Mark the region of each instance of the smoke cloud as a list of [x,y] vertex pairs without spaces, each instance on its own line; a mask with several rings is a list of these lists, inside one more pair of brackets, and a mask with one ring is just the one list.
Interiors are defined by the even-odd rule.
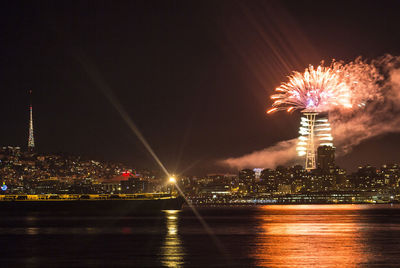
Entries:
[[292,140],[282,141],[272,146],[262,150],[253,152],[249,154],[240,157],[234,158],[229,158],[222,161],[222,163],[232,167],[240,169],[244,168],[263,167],[274,167],[296,161],[296,147],[297,139],[290,139]]
[[[359,58],[345,66],[349,72],[353,72],[351,77],[363,77],[360,80],[363,84],[351,89],[354,107],[350,110],[346,109],[334,109],[329,112],[329,120],[331,124],[335,147],[339,156],[349,153],[357,145],[366,140],[389,133],[400,132],[400,57],[385,55],[385,56],[372,61],[368,63]],[[278,165],[285,165],[298,162],[299,158],[296,153],[296,147],[297,139],[293,139],[280,142],[268,148],[239,157],[226,159],[221,161],[221,163],[237,169],[258,167],[267,168],[274,168]]]
[[358,94],[366,99],[359,108],[350,111],[336,110],[330,112],[329,117],[332,127],[332,133],[339,155],[345,154],[349,152],[356,146],[362,142],[371,138],[389,133],[400,132],[400,57],[396,57],[389,55],[385,56],[369,63],[376,68],[377,78],[370,83],[367,87],[368,90],[360,94],[354,91],[354,95]]

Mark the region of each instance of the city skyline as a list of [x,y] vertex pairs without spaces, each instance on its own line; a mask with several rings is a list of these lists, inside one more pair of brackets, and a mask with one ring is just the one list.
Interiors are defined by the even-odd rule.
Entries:
[[14,0],[4,2],[0,9],[0,125],[0,236],[4,242],[0,259],[2,267],[354,267],[398,267],[400,253],[400,65],[399,0],[339,0],[335,1],[295,0],[123,0],[38,1]]
[[[34,94],[35,145],[40,152],[56,152],[60,151],[102,159],[129,162],[137,166],[156,167],[155,162],[101,92],[80,64],[79,58],[88,59],[114,93],[168,170],[179,172],[189,169],[193,173],[206,173],[212,171],[230,171],[216,163],[222,159],[239,156],[268,147],[280,141],[297,137],[300,114],[273,116],[264,115],[273,89],[293,70],[302,70],[311,63],[318,64],[321,59],[350,60],[360,55],[370,60],[386,53],[398,55],[397,36],[393,35],[398,18],[395,12],[398,3],[381,4],[369,1],[362,7],[364,11],[357,20],[352,16],[359,7],[356,3],[348,3],[348,10],[341,12],[333,4],[326,10],[328,17],[323,12],[325,5],[308,2],[300,4],[285,1],[266,3],[262,2],[227,4],[223,2],[217,4],[193,2],[160,5],[155,10],[151,3],[118,4],[108,9],[107,4],[96,6],[96,15],[83,3],[76,7],[67,3],[33,5],[9,4],[1,21],[4,26],[1,33],[5,40],[1,45],[4,60],[1,68],[3,96],[1,103],[2,124],[8,129],[1,134],[2,145],[26,145],[27,90],[32,89]],[[369,163],[376,166],[386,163],[398,163],[398,134],[386,134],[361,143],[352,153],[338,157],[338,165],[352,171],[356,166]],[[289,51],[280,61],[273,49]],[[274,22],[283,34],[283,40],[274,35]],[[245,51],[260,52],[261,57],[254,57]],[[371,16],[385,19],[368,22]],[[355,28],[346,27],[349,21]],[[174,27],[174,31],[168,31],[168,26]],[[244,32],[244,28],[255,31]]]

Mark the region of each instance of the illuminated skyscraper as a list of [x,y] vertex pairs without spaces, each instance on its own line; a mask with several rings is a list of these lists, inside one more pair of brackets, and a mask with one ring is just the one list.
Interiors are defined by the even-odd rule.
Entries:
[[[29,132],[28,145],[28,149],[29,151],[33,151],[35,146],[34,140],[33,123],[33,115],[32,106],[32,102],[30,102],[29,110],[30,114],[29,127]],[[29,93],[31,97],[32,92],[31,89],[29,92]]]
[[305,156],[306,159],[305,164],[305,168],[308,170],[317,169],[316,160],[316,148],[319,146],[329,146],[333,147],[333,139],[331,135],[331,128],[326,114],[322,113],[312,112],[308,111],[304,111],[301,120],[301,124],[299,132],[300,136],[298,140],[298,145],[296,149],[299,156]]
[[319,170],[325,174],[329,174],[331,171],[335,166],[335,147],[323,145],[324,146],[319,146],[317,150],[317,166]]

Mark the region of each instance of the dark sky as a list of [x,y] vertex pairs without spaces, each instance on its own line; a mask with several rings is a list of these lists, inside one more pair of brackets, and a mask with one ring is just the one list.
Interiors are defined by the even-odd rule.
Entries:
[[[400,55],[400,30],[399,1],[186,1],[4,1],[0,7],[0,80],[1,144],[26,146],[28,135],[28,90],[33,89],[34,120],[36,145],[39,152],[66,152],[104,160],[122,161],[138,167],[156,167],[155,162],[104,93],[111,92],[141,132],[160,159],[171,172],[193,174],[225,170],[213,164],[219,159],[241,155],[267,147],[279,141],[297,137],[299,115],[266,116],[265,111],[270,105],[269,95],[292,70],[302,70],[309,64],[317,64],[321,60],[351,60],[360,55],[370,59],[387,53]],[[356,165],[369,163],[377,165],[386,162],[399,162],[400,134],[391,134],[363,143],[350,154],[338,160],[341,166],[352,170]]]

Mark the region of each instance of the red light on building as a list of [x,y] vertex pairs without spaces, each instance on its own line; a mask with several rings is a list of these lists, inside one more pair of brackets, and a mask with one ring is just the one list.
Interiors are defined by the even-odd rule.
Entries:
[[128,171],[126,171],[122,173],[122,176],[127,177],[128,177],[132,174]]

